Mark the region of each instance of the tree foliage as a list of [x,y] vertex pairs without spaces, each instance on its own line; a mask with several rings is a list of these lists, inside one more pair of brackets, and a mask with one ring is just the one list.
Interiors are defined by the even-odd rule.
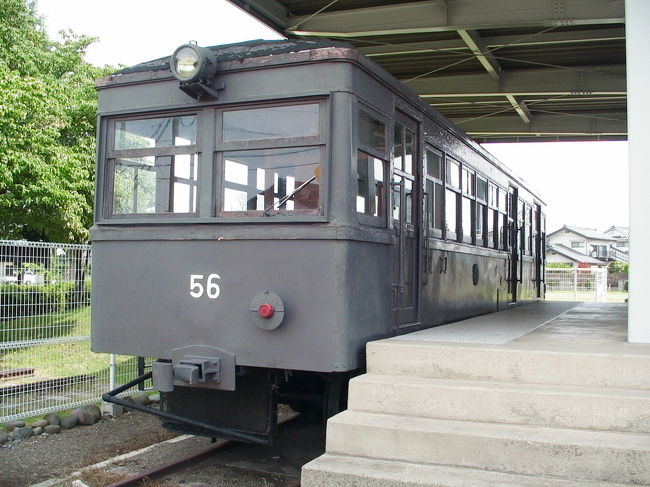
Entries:
[[49,40],[32,0],[0,0],[0,238],[20,238],[66,242],[84,242],[87,238],[87,231],[92,222],[96,110],[95,80],[112,68],[97,68],[83,61],[85,50],[95,39],[67,32],[61,42]]
[[629,268],[629,264],[624,262],[616,261],[614,261],[609,264],[608,268],[610,273],[617,273],[628,274]]

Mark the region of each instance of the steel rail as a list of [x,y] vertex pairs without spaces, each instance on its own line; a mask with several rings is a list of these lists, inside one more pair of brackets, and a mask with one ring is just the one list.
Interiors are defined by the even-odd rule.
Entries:
[[235,441],[229,440],[221,440],[221,441],[199,452],[174,461],[162,466],[137,475],[132,476],[112,484],[106,487],[124,487],[137,484],[146,479],[150,479],[158,476],[162,474],[178,468],[209,455],[217,451],[222,450],[233,445]]

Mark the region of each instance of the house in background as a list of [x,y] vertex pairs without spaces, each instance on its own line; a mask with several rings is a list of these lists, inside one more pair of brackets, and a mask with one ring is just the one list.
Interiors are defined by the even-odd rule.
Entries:
[[627,227],[613,226],[603,232],[604,234],[613,238],[616,240],[612,248],[612,257],[618,261],[628,262],[629,258],[629,228]]
[[[609,261],[618,260],[627,262],[627,247],[622,247],[623,243],[627,246],[627,238],[622,232],[614,229],[624,229],[624,227],[613,227],[609,229],[610,233],[600,232],[596,229],[564,225],[562,228],[547,235],[547,262],[548,260],[548,248],[553,246],[556,250],[566,248],[576,253],[596,259],[605,263]],[[622,246],[617,248],[617,243]]]
[[603,267],[608,266],[606,262],[597,259],[575,251],[562,244],[547,244],[546,253],[546,263],[561,263],[576,268],[584,268]]

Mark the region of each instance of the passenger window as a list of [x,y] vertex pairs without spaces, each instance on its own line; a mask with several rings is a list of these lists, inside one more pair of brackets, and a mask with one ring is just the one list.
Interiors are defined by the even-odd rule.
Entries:
[[426,174],[430,177],[437,180],[442,180],[442,156],[441,154],[430,149],[426,149],[426,165],[427,169]]
[[112,215],[127,216],[171,213],[192,214],[197,212],[198,173],[197,134],[197,116],[177,116],[173,117],[113,121],[114,137],[108,157],[111,163],[112,177]]
[[505,190],[498,188],[497,201],[497,207],[495,229],[494,248],[496,249],[507,250],[508,246],[508,239],[507,224],[508,220],[507,213],[507,194]]
[[459,163],[447,157],[445,163],[446,196],[445,199],[445,238],[454,240],[463,241],[462,219],[461,221],[463,207],[461,195],[461,168]]
[[446,238],[449,239],[455,240],[457,236],[457,210],[458,205],[457,201],[458,197],[457,193],[447,188],[446,193],[446,198],[445,203],[446,215],[445,222]]
[[227,111],[223,112],[223,141],[237,141],[317,136],[319,132],[319,104],[308,104],[306,105],[292,105]]
[[322,104],[318,103],[300,104],[226,110],[222,113],[222,135],[220,159],[221,181],[219,206],[221,215],[226,217],[284,215],[319,215],[323,209],[321,198],[321,163],[324,152],[324,140],[320,136]]
[[373,149],[380,153],[384,153],[386,149],[386,142],[385,125],[383,122],[376,119],[362,110],[359,110],[359,117],[358,130],[359,144],[362,146]]
[[406,216],[406,223],[410,224],[413,223],[413,215],[414,211],[413,204],[413,181],[409,179],[405,178],[404,180],[405,202],[406,208],[405,212]]
[[462,182],[461,181],[463,195],[462,200],[462,216],[461,223],[463,231],[463,241],[466,243],[475,243],[475,233],[476,228],[475,215],[476,210],[473,208],[475,204],[475,174],[470,170],[464,167],[463,167],[461,172]]
[[[476,244],[485,247],[489,246],[489,237],[491,234],[491,227],[489,223],[489,216],[490,214],[487,209],[487,204],[488,182],[483,178],[477,175],[476,180],[476,197],[477,201],[476,206]],[[486,231],[486,224],[487,226],[487,234]]]
[[472,243],[472,236],[474,228],[472,224],[472,206],[473,200],[467,197],[462,197],[462,218],[461,222],[463,231],[463,241],[467,243]]
[[476,244],[480,246],[485,246],[485,236],[484,227],[486,211],[486,206],[480,203],[477,203],[476,208],[476,230],[475,228],[476,236]]
[[360,109],[358,121],[357,180],[356,209],[361,223],[374,226],[386,226],[387,194],[386,184],[388,177],[388,166],[386,148],[386,123],[363,110]]
[[406,128],[405,139],[405,144],[404,167],[404,171],[409,174],[414,174],[413,169],[414,151],[415,153],[414,140],[414,133],[407,129]]
[[386,162],[358,150],[357,161],[357,186],[356,207],[358,213],[378,217],[384,217],[385,213],[385,186],[387,167]]
[[145,149],[167,147],[187,146],[196,144],[197,127],[197,120],[195,116],[179,116],[173,117],[117,121],[115,125],[114,150]]
[[404,170],[403,157],[404,150],[403,149],[403,137],[404,127],[397,123],[395,123],[393,133],[393,164],[394,168],[401,171]]
[[458,189],[460,189],[460,165],[456,162],[450,159],[446,159],[446,182],[448,185]]
[[246,212],[253,211],[267,213],[272,212],[277,213],[296,212],[313,213],[318,212],[320,205],[320,149],[316,147],[296,147],[281,149],[269,149],[226,152],[223,156],[224,161],[223,192],[223,212]]
[[426,206],[425,211],[427,215],[427,220],[428,228],[433,231],[433,237],[442,237],[445,219],[444,206],[445,195],[442,180],[443,157],[441,153],[431,148],[427,147],[425,151],[425,178]]

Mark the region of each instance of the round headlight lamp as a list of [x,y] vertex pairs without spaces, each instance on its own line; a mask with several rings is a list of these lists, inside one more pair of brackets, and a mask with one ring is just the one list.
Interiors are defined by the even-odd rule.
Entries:
[[176,79],[183,83],[188,83],[196,81],[200,79],[208,79],[215,75],[216,67],[216,63],[213,59],[213,55],[212,50],[192,44],[184,44],[176,49],[172,55],[171,60],[171,69]]

